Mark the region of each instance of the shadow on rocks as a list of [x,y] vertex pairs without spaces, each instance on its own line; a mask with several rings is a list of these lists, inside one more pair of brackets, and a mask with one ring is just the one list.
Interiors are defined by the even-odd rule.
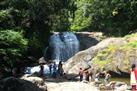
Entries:
[[9,78],[6,78],[0,81],[0,91],[45,91],[41,89],[36,85],[28,81],[16,78],[12,77],[7,77]]

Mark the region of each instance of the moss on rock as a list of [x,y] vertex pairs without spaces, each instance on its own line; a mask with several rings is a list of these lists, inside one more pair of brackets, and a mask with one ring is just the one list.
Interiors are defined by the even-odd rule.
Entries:
[[[96,54],[92,60],[92,65],[98,67],[98,69],[102,68],[106,68],[104,69],[116,72],[126,72],[126,74],[129,70],[132,63],[137,63],[137,41],[135,40],[136,41],[131,41],[124,45],[119,47],[120,46],[110,44],[106,49],[102,50]],[[126,39],[127,39],[131,37],[126,37]]]

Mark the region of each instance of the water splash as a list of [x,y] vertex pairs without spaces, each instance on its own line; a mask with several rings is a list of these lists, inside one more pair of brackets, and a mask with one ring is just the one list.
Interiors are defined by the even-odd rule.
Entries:
[[[39,73],[40,69],[40,66],[36,66],[32,67],[26,67],[25,74],[34,74],[35,72]],[[50,74],[49,67],[48,65],[44,65],[44,75],[46,75]]]

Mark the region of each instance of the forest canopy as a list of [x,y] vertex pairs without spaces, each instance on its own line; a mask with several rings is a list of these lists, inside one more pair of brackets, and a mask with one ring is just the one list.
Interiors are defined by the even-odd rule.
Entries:
[[100,31],[107,35],[122,36],[123,36],[127,34],[132,31],[132,32],[136,31],[137,11],[137,1],[135,0],[77,0],[77,9],[75,12],[75,16],[74,21],[72,21],[71,29],[74,31]]
[[[95,32],[97,31],[102,32],[106,35],[111,36],[123,36],[132,32],[136,32],[137,26],[137,1],[135,0],[0,0],[0,44],[1,48],[0,51],[0,55],[4,60],[5,55],[12,55],[8,57],[10,58],[11,60],[13,56],[22,58],[23,57],[29,56],[33,56],[37,58],[41,57],[43,53],[42,52],[45,47],[46,43],[47,45],[48,38],[52,32],[73,31],[71,32],[84,31]],[[22,55],[26,53],[26,56]],[[5,49],[8,48],[10,49]]]

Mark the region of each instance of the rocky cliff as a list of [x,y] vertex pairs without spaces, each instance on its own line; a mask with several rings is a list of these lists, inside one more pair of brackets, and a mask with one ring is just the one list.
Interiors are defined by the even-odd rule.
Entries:
[[78,71],[80,67],[85,68],[92,67],[97,70],[102,69],[102,68],[106,70],[111,71],[120,75],[122,74],[120,73],[126,73],[128,74],[131,64],[135,63],[136,65],[137,63],[137,52],[136,43],[135,37],[133,41],[131,38],[131,37],[126,37],[122,38],[109,38],[102,41],[96,45],[89,48],[83,51],[81,51],[71,58],[65,63],[63,67],[65,72],[70,74],[74,74],[78,73]]
[[96,45],[96,44],[104,38],[106,37],[101,34],[103,33],[97,32],[76,32],[75,34],[77,37],[79,41],[80,45],[80,50],[84,50],[91,47],[92,46]]

